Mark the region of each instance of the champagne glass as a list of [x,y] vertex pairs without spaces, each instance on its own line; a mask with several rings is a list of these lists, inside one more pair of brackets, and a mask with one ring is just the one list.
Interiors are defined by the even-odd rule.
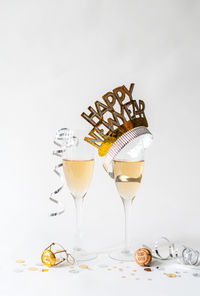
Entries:
[[63,157],[63,166],[65,178],[69,189],[74,201],[76,212],[75,242],[72,255],[78,261],[83,261],[90,260],[96,258],[96,254],[92,253],[88,253],[82,248],[81,241],[81,222],[82,204],[88,190],[92,177],[94,165],[94,161],[93,152],[84,140],[84,135],[87,134],[83,131],[74,131],[74,134],[77,139],[77,145],[72,146],[68,148]]
[[130,219],[130,215],[132,204],[140,185],[142,177],[144,166],[144,147],[142,141],[134,141],[138,143],[135,145],[135,149],[131,149],[132,143],[128,144],[115,158],[113,161],[113,172],[115,183],[117,189],[123,204],[125,221],[124,226],[124,244],[123,248],[119,251],[115,251],[110,253],[110,257],[117,260],[124,261],[134,261],[134,254],[131,250],[129,245]]

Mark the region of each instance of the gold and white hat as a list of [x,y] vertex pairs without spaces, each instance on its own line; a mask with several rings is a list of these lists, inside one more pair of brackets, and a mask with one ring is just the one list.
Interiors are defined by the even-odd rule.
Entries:
[[144,148],[147,148],[150,144],[152,140],[152,133],[147,129],[148,123],[144,112],[145,106],[144,101],[140,100],[138,102],[134,100],[132,94],[134,86],[132,82],[128,90],[124,85],[116,88],[102,96],[103,102],[99,101],[95,101],[95,109],[91,106],[88,107],[89,115],[84,112],[80,115],[94,127],[85,138],[85,141],[97,148],[99,156],[105,156],[103,166],[108,173],[109,166],[116,155],[129,143],[139,137],[142,138]]

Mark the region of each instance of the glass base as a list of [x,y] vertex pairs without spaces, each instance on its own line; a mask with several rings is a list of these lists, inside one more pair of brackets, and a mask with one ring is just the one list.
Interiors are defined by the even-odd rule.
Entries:
[[94,259],[98,256],[97,255],[96,253],[89,253],[82,249],[74,249],[71,255],[73,256],[76,262],[85,261],[89,261]]
[[111,252],[109,255],[109,257],[115,260],[121,261],[134,262],[135,262],[134,257],[134,252],[133,252],[129,250],[125,250],[121,249],[123,250],[115,251]]

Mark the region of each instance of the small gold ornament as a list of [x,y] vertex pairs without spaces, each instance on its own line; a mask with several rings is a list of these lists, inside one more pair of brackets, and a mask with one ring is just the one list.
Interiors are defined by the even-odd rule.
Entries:
[[[51,245],[46,248],[43,252],[41,256],[41,260],[44,265],[48,267],[55,266],[65,261],[69,262],[67,263],[71,265],[72,265],[75,263],[75,259],[74,258],[71,254],[67,253],[67,249],[66,251],[60,244],[56,243],[52,243]],[[65,257],[62,258],[56,257],[56,254],[62,254],[60,253],[65,253]],[[52,249],[52,246],[59,246],[59,250],[55,251],[55,253]]]

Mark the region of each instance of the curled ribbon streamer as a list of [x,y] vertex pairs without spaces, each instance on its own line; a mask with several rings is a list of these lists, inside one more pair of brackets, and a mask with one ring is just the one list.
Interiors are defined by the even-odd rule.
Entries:
[[[184,246],[182,246],[175,248],[174,242],[173,244],[169,239],[165,237],[161,237],[159,240],[154,243],[154,249],[152,250],[149,246],[145,245],[142,246],[150,250],[152,254],[152,257],[156,259],[165,260],[174,259],[181,263],[185,265],[191,265],[196,266],[200,264],[200,252],[191,248]],[[161,240],[164,240],[167,244],[168,250],[169,252],[167,256],[165,257],[160,254],[158,245]]]
[[199,251],[193,249],[185,246],[184,245],[181,251],[181,256],[179,256],[179,250],[175,250],[174,254],[174,258],[177,258],[178,262],[183,264],[188,265],[198,266],[200,263],[200,255]]
[[[174,244],[170,242],[170,240],[169,239],[165,237],[161,237],[159,240],[154,243],[154,249],[152,250],[149,246],[145,245],[143,245],[143,246],[151,251],[152,255],[153,258],[163,260],[167,260],[173,257]],[[163,240],[168,243],[167,244],[169,250],[169,254],[165,257],[164,257],[160,254],[158,246],[160,241]]]
[[[54,144],[60,148],[58,149],[53,151],[53,155],[55,155],[62,158],[64,152],[66,152],[67,148],[78,145],[78,138],[74,136],[74,132],[71,130],[67,128],[60,128],[56,133],[55,139],[54,140]],[[55,197],[62,189],[64,185],[64,180],[62,174],[60,173],[60,169],[63,165],[61,162],[54,167],[54,172],[60,177],[61,181],[61,186],[51,193],[50,197],[49,198],[50,200],[60,206],[61,206],[62,210],[58,212],[51,213],[50,216],[56,216],[61,214],[64,213],[65,209],[63,203],[63,202],[57,200]]]

